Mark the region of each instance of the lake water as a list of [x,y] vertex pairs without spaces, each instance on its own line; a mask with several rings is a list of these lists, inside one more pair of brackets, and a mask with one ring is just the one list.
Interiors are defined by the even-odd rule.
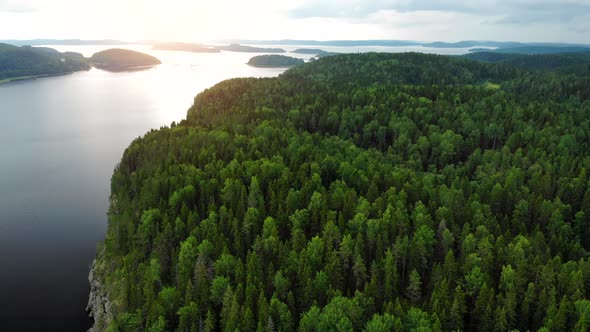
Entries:
[[[235,77],[269,77],[278,75],[284,70],[255,68],[245,64],[254,54],[225,52],[217,54],[200,54],[164,51],[151,51],[148,46],[122,46],[145,52],[162,60],[162,65],[149,70],[127,73],[111,73],[95,69],[63,76],[0,84],[0,233],[0,331],[83,331],[91,325],[85,311],[89,290],[87,275],[98,242],[102,240],[106,229],[106,215],[111,175],[124,150],[132,140],[150,130],[183,119],[196,94],[222,80]],[[390,51],[417,51],[454,54],[466,53],[467,49],[385,48],[363,48],[321,47],[326,50],[341,52]],[[80,52],[87,56],[110,46],[49,46],[59,50]],[[306,59],[310,55],[287,54]],[[300,46],[284,46],[292,51]]]

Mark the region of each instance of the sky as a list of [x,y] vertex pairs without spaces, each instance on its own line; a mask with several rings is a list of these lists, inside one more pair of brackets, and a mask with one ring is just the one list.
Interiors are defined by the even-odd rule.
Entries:
[[320,40],[383,39],[429,41],[490,40],[506,41],[590,43],[590,0],[287,0],[54,0],[0,0],[0,39],[34,39],[38,38],[57,39],[118,39],[127,41],[144,40],[170,40],[192,42],[202,42],[226,39],[308,39]]

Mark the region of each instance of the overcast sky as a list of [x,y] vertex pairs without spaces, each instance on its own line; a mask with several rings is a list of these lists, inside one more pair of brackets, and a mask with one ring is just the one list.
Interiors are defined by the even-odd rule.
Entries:
[[65,0],[0,0],[0,39],[69,38],[92,39],[116,39],[129,40],[160,39],[186,41],[205,41],[219,39],[308,39],[327,40],[350,39],[393,39],[431,41],[485,40],[590,43],[590,0],[296,0]]

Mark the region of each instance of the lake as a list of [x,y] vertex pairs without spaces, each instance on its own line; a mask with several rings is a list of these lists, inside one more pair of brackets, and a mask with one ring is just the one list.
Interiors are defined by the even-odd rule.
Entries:
[[[0,244],[0,330],[5,331],[84,331],[92,324],[85,311],[89,289],[87,276],[98,242],[102,240],[106,230],[106,215],[111,175],[124,150],[132,140],[148,131],[183,119],[197,93],[225,79],[236,77],[270,77],[279,75],[284,69],[253,68],[244,64],[255,54],[226,52],[215,54],[202,54],[150,50],[147,45],[120,46],[148,53],[162,60],[162,65],[145,71],[112,73],[94,69],[63,76],[0,84]],[[387,48],[361,48],[321,47],[329,51],[348,52],[387,51],[416,51],[457,54],[466,53],[467,49]],[[74,51],[89,56],[110,46],[49,46],[62,51]],[[284,46],[290,50],[305,46]],[[310,55],[289,55],[307,59]]]

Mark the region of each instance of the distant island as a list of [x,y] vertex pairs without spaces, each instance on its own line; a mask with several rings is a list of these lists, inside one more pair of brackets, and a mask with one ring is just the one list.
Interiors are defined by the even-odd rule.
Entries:
[[73,52],[60,52],[54,49],[45,47],[17,46],[0,43],[0,83],[4,83],[17,80],[29,79],[48,76],[66,74],[78,71],[88,70],[92,67],[113,71],[120,71],[131,70],[150,67],[162,63],[158,59],[149,55],[138,52],[125,49],[111,49],[96,53],[90,58],[85,58],[82,54]]
[[280,55],[262,55],[253,57],[249,60],[248,65],[255,67],[278,68],[292,67],[303,64],[304,60],[296,58]]
[[495,49],[487,48],[472,48],[467,51],[474,53],[479,52],[493,52],[494,50]]
[[265,48],[255,47],[237,44],[231,44],[228,46],[220,46],[216,47],[218,50],[223,51],[237,52],[256,53],[286,53],[286,50],[279,48]]
[[342,53],[334,52],[330,52],[319,49],[300,48],[293,51],[292,53],[301,54],[311,54],[316,56],[312,58],[311,57],[310,61],[313,61],[323,57],[341,54]]
[[111,49],[103,51],[94,54],[90,59],[91,62],[96,68],[113,71],[121,71],[130,70],[149,67],[161,64],[160,60],[152,56],[140,52],[124,49]]
[[45,76],[64,74],[82,70],[89,70],[90,66],[86,59],[80,54],[71,52],[62,53],[50,48],[41,48],[26,46],[19,47],[7,44],[0,44],[0,83],[4,83],[10,81]]
[[218,53],[221,51],[214,47],[209,46],[200,44],[187,43],[177,42],[167,42],[165,43],[160,43],[153,45],[152,49],[155,50],[181,51],[185,52],[202,53]]
[[317,55],[321,54],[328,53],[328,52],[321,49],[303,48],[299,48],[291,52],[293,53],[300,54],[310,54]]

